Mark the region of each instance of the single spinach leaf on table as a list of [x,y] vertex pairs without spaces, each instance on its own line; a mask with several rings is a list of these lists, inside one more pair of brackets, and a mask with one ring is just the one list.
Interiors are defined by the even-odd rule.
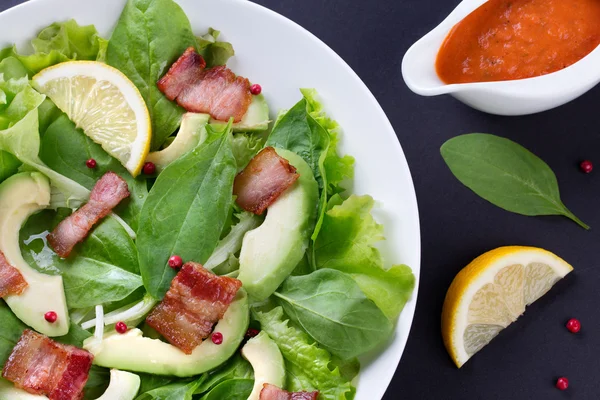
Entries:
[[[134,179],[119,161],[115,159],[103,150],[101,146],[95,143],[80,130],[75,125],[66,115],[61,113],[59,117],[49,125],[42,137],[39,156],[43,162],[55,171],[69,178],[91,191],[97,181],[108,171],[115,172],[127,181],[131,194],[129,198],[124,200],[115,210],[131,227],[136,232],[138,228],[139,215],[148,193],[146,181],[142,178]],[[91,169],[86,166],[87,159],[94,159],[97,163],[96,168]]]
[[528,216],[547,215],[560,215],[568,217],[585,229],[590,228],[572,213],[562,202],[556,177],[548,165],[534,154],[513,141],[490,134],[473,133],[459,136],[449,140],[441,147],[441,154],[450,169],[457,179],[478,195],[491,203],[508,211]]
[[299,325],[314,339],[335,355],[345,360],[356,357],[372,349],[389,338],[393,329],[393,325],[375,303],[368,299],[357,284],[351,277],[340,271],[329,269],[321,269],[304,276],[290,276],[274,294],[288,316]]
[[388,269],[384,268],[384,260],[379,250],[375,246],[377,242],[384,239],[383,225],[377,223],[371,214],[375,201],[369,196],[360,196],[352,195],[345,201],[338,195],[333,195],[328,204],[328,209],[325,214],[321,232],[315,243],[314,250],[316,267],[334,269],[347,273],[355,280],[365,295],[376,303],[390,320],[396,320],[401,311],[413,292],[415,285],[415,278],[410,268],[404,265],[395,265]]
[[162,144],[179,126],[184,110],[176,104],[167,99],[158,89],[156,83],[166,73],[168,69],[183,53],[189,47],[197,48],[197,42],[188,19],[181,7],[172,0],[128,0],[109,41],[106,58],[107,63],[123,72],[137,87],[145,100],[151,117],[153,134],[151,150],[158,150]]
[[254,383],[254,379],[230,379],[220,383],[209,392],[200,398],[200,400],[220,400],[224,399],[231,400],[247,400],[253,389]]
[[332,356],[328,351],[318,346],[311,337],[307,335],[304,331],[290,323],[286,318],[281,307],[276,307],[269,311],[253,309],[253,315],[260,324],[261,328],[275,341],[282,353],[286,364],[286,371],[288,375],[286,389],[291,391],[314,390],[319,390],[319,400],[352,400],[355,394],[355,390],[350,381],[341,376],[339,368],[332,366]]
[[113,217],[107,217],[93,230],[85,241],[77,245],[74,252],[66,259],[61,259],[48,247],[45,236],[66,214],[58,214],[50,210],[46,210],[31,217],[20,231],[20,244],[23,257],[32,267],[41,272],[54,275],[60,274],[63,278],[68,308],[83,308],[118,301],[126,298],[143,285],[139,272],[136,247],[124,228]]
[[212,130],[209,126],[209,139],[203,144],[168,166],[159,176],[151,190],[142,210],[137,242],[139,253],[141,271],[145,286],[149,293],[157,299],[161,299],[167,291],[176,272],[168,266],[168,259],[174,254],[181,256],[185,261],[206,262],[216,248],[233,202],[233,182],[238,168],[231,147],[231,125],[227,125],[225,131],[210,138]]

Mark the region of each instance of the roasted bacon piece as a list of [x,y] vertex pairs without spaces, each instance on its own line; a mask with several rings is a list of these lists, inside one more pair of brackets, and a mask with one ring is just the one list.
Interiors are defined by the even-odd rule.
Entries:
[[241,281],[233,278],[216,275],[204,268],[199,263],[187,262],[172,281],[170,288],[162,302],[153,310],[146,320],[149,325],[160,333],[172,344],[181,349],[184,353],[189,354],[210,335],[214,325],[222,318],[242,285]]
[[91,193],[89,202],[83,206],[61,222],[48,236],[48,242],[53,249],[59,256],[64,258],[68,257],[75,245],[85,239],[94,225],[101,219],[107,216],[123,199],[127,198],[130,194],[127,183],[124,179],[112,172],[107,172],[96,184]]
[[294,167],[285,159],[279,156],[272,147],[266,147],[252,159],[246,168],[235,177],[233,192],[237,197],[237,202],[240,207],[247,211],[260,215],[286,190],[299,178],[299,175]]
[[0,297],[4,297],[10,295],[18,295],[22,293],[28,285],[20,271],[11,265],[9,263],[2,251],[0,251]]
[[49,400],[80,400],[83,396],[83,390],[88,378],[93,359],[93,355],[86,351],[75,347],[58,343],[45,336],[30,330],[25,330],[17,344],[14,348],[2,372],[3,377],[29,393],[48,396]]
[[310,392],[299,392],[291,393],[284,390],[276,386],[267,383],[263,385],[263,388],[260,394],[259,400],[317,400],[319,392],[318,391]]
[[189,112],[200,113],[207,113],[217,120],[226,121],[233,117],[235,122],[239,122],[246,113],[252,100],[252,95],[250,91],[250,84],[247,78],[236,76],[227,66],[219,66],[207,69],[205,60],[191,46],[184,53],[171,67],[165,76],[158,81],[157,86],[170,100],[175,101]]

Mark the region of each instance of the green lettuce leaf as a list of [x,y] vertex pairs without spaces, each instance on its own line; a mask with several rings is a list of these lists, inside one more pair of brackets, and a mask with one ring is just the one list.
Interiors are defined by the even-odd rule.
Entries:
[[310,115],[324,128],[329,132],[330,142],[324,162],[324,168],[327,179],[327,189],[329,196],[347,190],[340,185],[345,181],[354,177],[354,166],[355,162],[354,158],[348,155],[340,156],[338,147],[341,135],[341,129],[338,123],[327,116],[324,111],[323,106],[318,99],[318,92],[314,89],[300,89],[308,104]]
[[237,163],[238,171],[243,170],[254,156],[262,149],[264,142],[263,138],[257,135],[251,134],[235,134],[231,141],[233,153]]
[[202,382],[204,375],[199,380],[191,381],[192,382],[187,381],[172,383],[165,386],[159,387],[146,392],[138,396],[135,400],[192,400],[192,397],[196,389]]
[[249,362],[242,358],[241,353],[237,353],[220,367],[208,373],[206,378],[198,388],[196,389],[195,394],[201,394],[210,391],[218,385],[226,381],[237,379],[254,379],[254,372],[252,367]]
[[377,242],[383,240],[383,226],[377,223],[371,214],[374,202],[370,196],[359,196],[353,195],[343,202],[339,195],[334,195],[330,201],[325,216],[321,232],[315,244],[315,258],[317,267],[335,269],[349,274],[353,277],[367,297],[374,301],[387,317],[392,320],[396,319],[413,292],[415,284],[415,278],[410,268],[404,265],[396,265],[388,269],[384,269],[384,260],[379,250],[374,246]]
[[231,379],[220,383],[199,399],[202,400],[220,400],[224,399],[231,400],[247,400],[253,389],[254,383],[254,379]]
[[290,324],[289,320],[285,319],[282,307],[277,307],[268,312],[254,310],[253,313],[256,320],[260,323],[261,327],[276,343],[281,351],[285,361],[288,375],[287,384],[287,389],[292,391],[309,390],[319,390],[321,400],[353,400],[355,393],[355,388],[341,376],[339,368],[331,368],[332,356],[328,351],[321,348],[302,330]]
[[[13,61],[17,60],[30,78],[43,69],[62,62],[74,60],[96,60],[103,57],[108,42],[100,37],[94,25],[80,26],[74,19],[63,23],[55,23],[43,29],[31,43],[34,50],[33,54],[21,54],[15,46],[6,48],[0,52],[0,58],[3,62],[12,58],[12,68],[17,68]],[[2,65],[0,65],[0,72],[4,72]]]
[[197,47],[197,40],[193,33],[189,20],[180,6],[171,0],[128,0],[108,44],[106,59],[107,63],[123,72],[137,87],[146,102],[151,117],[153,134],[152,143],[152,150],[159,149],[167,137],[177,130],[185,110],[169,100],[161,93],[156,84],[169,68],[183,53],[189,47]]

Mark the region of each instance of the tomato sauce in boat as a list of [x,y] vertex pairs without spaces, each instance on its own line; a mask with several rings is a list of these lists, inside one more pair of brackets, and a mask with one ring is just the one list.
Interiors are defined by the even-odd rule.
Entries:
[[600,0],[489,0],[454,26],[446,38],[439,51],[436,62],[437,75],[447,84],[513,80],[535,77],[558,71],[575,63],[593,51],[600,43]]

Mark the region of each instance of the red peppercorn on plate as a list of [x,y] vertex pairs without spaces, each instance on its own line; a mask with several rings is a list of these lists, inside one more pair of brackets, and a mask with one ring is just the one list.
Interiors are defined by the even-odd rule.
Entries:
[[[2,44],[8,48],[0,54],[0,95],[5,94],[8,107],[0,108],[0,154],[16,165],[0,178],[0,251],[6,254],[7,265],[21,272],[28,285],[21,297],[14,295],[0,309],[0,336],[16,339],[0,358],[21,352],[16,342],[28,325],[47,343],[60,336],[93,359],[92,372],[80,371],[78,386],[61,377],[75,399],[88,389],[80,381],[109,383],[93,375],[98,370],[172,376],[175,384],[186,385],[186,394],[223,398],[234,391],[255,400],[273,394],[300,393],[307,398],[375,400],[382,397],[400,361],[409,334],[416,304],[420,264],[420,233],[417,203],[409,167],[393,128],[371,92],[346,63],[319,39],[286,18],[246,0],[33,0],[0,14]],[[202,383],[209,374],[229,368],[240,374],[215,386]],[[139,380],[127,378],[122,393],[139,393]],[[246,359],[240,350],[252,338],[252,356]],[[43,388],[38,394],[51,397],[53,388]],[[28,164],[30,172],[17,172],[20,164]],[[69,242],[69,252],[62,251],[59,244]],[[345,372],[331,366],[334,359]],[[44,304],[47,296],[58,300]]]

